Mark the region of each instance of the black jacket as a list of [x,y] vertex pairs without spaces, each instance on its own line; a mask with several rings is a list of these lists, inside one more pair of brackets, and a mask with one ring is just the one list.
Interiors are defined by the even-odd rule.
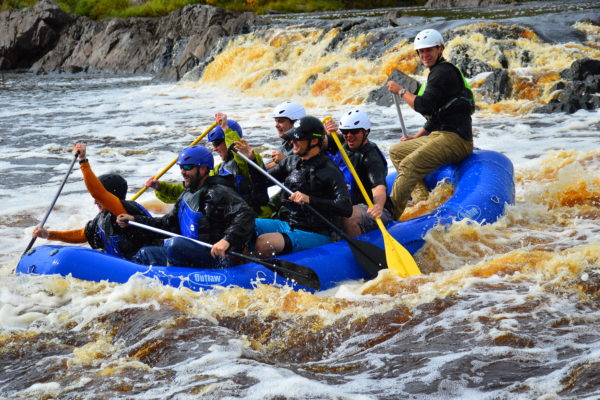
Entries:
[[414,109],[426,117],[427,121],[424,127],[428,132],[439,131],[448,131],[458,133],[464,140],[472,141],[472,132],[471,105],[465,101],[452,101],[465,95],[465,85],[458,68],[442,59],[431,68],[423,94],[416,97],[414,104]]
[[144,216],[134,218],[138,222],[180,234],[179,217],[180,205],[184,198],[191,209],[204,215],[198,223],[199,227],[198,239],[212,244],[222,239],[228,240],[233,250],[241,250],[255,234],[254,224],[255,214],[248,204],[240,197],[234,189],[223,184],[224,180],[217,176],[210,176],[200,188],[194,192],[187,190],[179,197],[172,211],[161,217],[156,218]]
[[[342,173],[326,155],[321,154],[304,161],[300,156],[292,154],[286,158],[275,167],[269,170],[270,174],[278,180],[283,182],[285,186],[293,192],[300,191],[310,197],[310,205],[330,220],[335,223],[338,217],[349,217],[352,213],[352,205],[348,190]],[[292,228],[329,235],[330,230],[326,223],[321,220],[315,213],[300,205],[288,200],[289,196],[286,191],[282,191],[282,204],[278,214],[279,218],[288,222]]]

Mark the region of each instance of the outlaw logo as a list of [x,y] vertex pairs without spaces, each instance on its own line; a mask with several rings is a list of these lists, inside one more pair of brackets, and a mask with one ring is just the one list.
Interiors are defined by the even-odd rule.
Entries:
[[199,272],[197,273],[192,273],[188,275],[188,278],[191,283],[202,286],[210,286],[219,285],[224,286],[227,280],[226,275],[221,273],[215,272]]
[[460,210],[457,215],[460,219],[466,219],[477,220],[481,215],[481,210],[478,206],[474,205],[470,205],[470,206],[465,207]]

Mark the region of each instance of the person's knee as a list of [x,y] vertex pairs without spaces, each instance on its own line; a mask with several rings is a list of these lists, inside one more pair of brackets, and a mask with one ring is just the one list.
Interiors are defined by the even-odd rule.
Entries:
[[265,258],[273,256],[282,252],[285,247],[285,243],[282,234],[264,234],[259,236],[256,241],[255,250],[258,256]]
[[132,258],[132,262],[133,261],[139,264],[152,265],[166,265],[166,255],[163,248],[159,246],[146,246],[141,248],[140,248]]
[[361,227],[361,223],[363,216],[359,209],[354,205],[352,214],[350,217],[342,219],[342,227],[345,232],[350,235],[353,236],[363,233]]

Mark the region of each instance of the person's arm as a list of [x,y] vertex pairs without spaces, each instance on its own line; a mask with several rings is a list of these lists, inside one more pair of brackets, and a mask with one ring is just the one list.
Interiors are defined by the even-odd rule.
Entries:
[[372,189],[373,199],[373,206],[367,210],[368,214],[375,218],[380,218],[382,214],[387,198],[387,191],[385,185],[378,185]]
[[88,191],[97,202],[112,213],[116,215],[126,212],[119,198],[107,191],[93,172],[86,156],[87,154],[86,143],[75,143],[74,149],[77,153],[81,170],[84,178],[84,182]]
[[135,221],[147,225],[155,227],[175,233],[180,233],[178,214],[179,204],[180,198],[170,212],[161,217],[154,217],[143,215],[138,215],[134,216],[126,213],[119,214],[116,219],[117,224],[122,228],[128,227],[128,221]]
[[156,190],[155,188],[155,194],[157,198],[165,203],[175,203],[177,200],[185,190],[184,184],[178,183],[171,183],[163,181],[160,181],[160,184]]
[[[401,99],[412,108],[415,109],[415,99],[418,97],[407,90],[399,96]],[[395,94],[399,94],[404,89],[401,85],[394,81],[389,81],[387,84],[387,88],[389,92]]]
[[76,244],[77,243],[83,243],[87,242],[87,238],[85,234],[85,227],[80,229],[71,230],[65,231],[47,231],[47,235],[46,239],[51,240],[59,241]]
[[93,172],[87,160],[82,160],[80,163],[80,168],[84,178],[84,182],[88,191],[96,201],[115,215],[126,213],[126,211],[118,197],[106,190],[100,181]]
[[[215,245],[210,254],[222,256],[232,243],[237,244],[241,247],[251,239],[254,233],[254,220],[256,216],[248,204],[239,196],[224,187],[215,187],[210,190],[210,194],[207,198],[207,216],[211,220],[216,217],[208,210],[223,210],[221,211],[214,211],[222,222],[225,227],[223,236]],[[222,219],[220,214],[222,213]]]

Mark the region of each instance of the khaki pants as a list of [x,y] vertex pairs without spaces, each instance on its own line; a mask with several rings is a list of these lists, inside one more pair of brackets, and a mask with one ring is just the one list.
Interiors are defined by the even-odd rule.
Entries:
[[394,206],[394,218],[398,219],[404,210],[413,190],[418,185],[424,188],[423,178],[442,165],[452,163],[458,163],[473,153],[473,142],[464,140],[456,133],[444,131],[434,131],[429,135],[401,142],[391,146],[389,151],[391,160],[398,173],[392,188],[391,196]]

